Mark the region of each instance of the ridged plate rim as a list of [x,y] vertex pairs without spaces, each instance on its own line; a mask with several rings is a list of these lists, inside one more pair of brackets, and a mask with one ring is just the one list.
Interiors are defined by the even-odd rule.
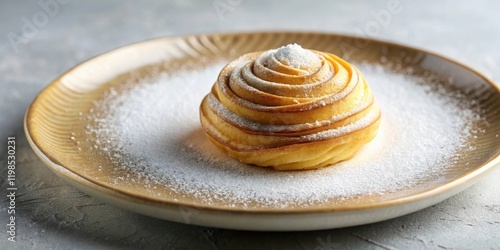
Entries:
[[[499,87],[486,77],[477,71],[464,64],[435,53],[395,43],[373,39],[339,34],[319,32],[287,32],[263,31],[265,32],[223,33],[214,33],[180,36],[161,37],[123,46],[89,59],[79,64],[62,74],[42,91],[34,100],[28,108],[25,115],[24,124],[25,133],[29,143],[35,152],[49,168],[72,185],[98,196],[95,192],[103,194],[102,199],[117,199],[122,201],[112,203],[127,209],[127,203],[134,203],[145,209],[149,207],[161,208],[175,212],[179,212],[179,207],[191,207],[204,212],[209,218],[213,213],[233,216],[242,215],[242,219],[249,215],[262,215],[264,219],[270,215],[287,215],[281,217],[291,219],[290,215],[299,215],[314,214],[320,217],[329,216],[334,218],[337,213],[340,217],[343,212],[358,212],[366,215],[372,212],[378,213],[379,209],[389,208],[394,209],[406,207],[404,213],[387,216],[381,216],[359,223],[351,224],[354,225],[368,223],[392,218],[413,212],[441,201],[475,183],[483,176],[500,164],[500,152],[484,164],[472,171],[443,185],[420,193],[381,202],[361,204],[347,207],[334,207],[318,209],[311,208],[305,209],[235,209],[223,207],[206,206],[180,203],[178,202],[152,199],[151,197],[135,195],[115,189],[101,185],[57,163],[57,160],[46,154],[39,146],[42,142],[32,139],[33,128],[30,122],[33,108],[38,105],[40,95],[45,92],[50,91],[61,77],[70,73],[84,63],[91,63],[94,59],[106,54],[125,48],[129,49],[137,45],[159,40],[180,39],[207,36],[245,36],[259,34],[270,36],[278,34],[283,35],[311,34],[353,39],[362,39],[369,42],[380,43],[390,47],[396,47],[421,52],[451,63],[463,68],[479,77],[500,93]],[[208,226],[212,225],[229,228],[260,230],[259,226],[245,227],[234,227],[214,222],[206,223],[202,220],[198,221],[194,220],[193,223]],[[268,227],[263,230],[272,230],[317,229],[338,227],[331,225],[311,228],[305,225],[291,228],[278,228]],[[135,209],[130,210],[165,219],[182,222],[186,222],[174,216],[160,216]],[[348,223],[340,226],[352,225]]]

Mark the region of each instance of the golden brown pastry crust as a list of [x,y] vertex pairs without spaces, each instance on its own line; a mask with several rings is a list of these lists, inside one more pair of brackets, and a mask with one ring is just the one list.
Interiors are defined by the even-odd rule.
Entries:
[[282,170],[315,169],[351,158],[364,145],[374,138],[377,132],[381,115],[372,93],[365,80],[356,68],[335,55],[317,51],[307,51],[317,55],[317,60],[301,50],[302,61],[294,64],[293,60],[298,56],[283,59],[280,49],[246,54],[225,66],[222,70],[210,93],[203,100],[200,107],[200,117],[202,126],[211,141],[218,147],[233,157],[245,163]]

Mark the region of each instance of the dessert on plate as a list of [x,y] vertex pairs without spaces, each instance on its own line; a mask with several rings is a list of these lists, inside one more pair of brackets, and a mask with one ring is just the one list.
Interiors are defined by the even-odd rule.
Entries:
[[200,118],[202,126],[209,139],[219,148],[231,156],[245,163],[282,170],[316,169],[348,159],[354,156],[359,149],[375,137],[380,123],[381,112],[365,79],[355,67],[335,55],[329,53],[305,49],[296,44],[290,44],[277,49],[250,53],[242,56],[226,65],[220,73],[211,91],[203,100],[200,106]]

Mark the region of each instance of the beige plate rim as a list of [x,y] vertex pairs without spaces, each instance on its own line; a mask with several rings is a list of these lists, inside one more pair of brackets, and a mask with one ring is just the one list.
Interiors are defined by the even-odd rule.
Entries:
[[[30,111],[37,101],[39,94],[30,105],[26,112],[24,122],[24,130],[29,143],[35,152],[50,169],[74,185],[79,184],[89,189],[98,190],[98,192],[105,192],[106,195],[134,203],[141,203],[146,206],[165,207],[179,206],[192,207],[206,211],[239,213],[246,214],[294,214],[329,213],[364,210],[368,212],[375,209],[395,207],[422,202],[428,199],[432,199],[431,205],[443,200],[473,184],[486,174],[491,171],[500,164],[500,153],[498,153],[486,163],[474,170],[443,185],[416,194],[380,202],[350,206],[347,208],[333,208],[311,209],[296,210],[278,209],[264,209],[256,210],[236,209],[206,206],[193,206],[190,204],[184,204],[176,202],[155,200],[145,196],[132,195],[122,191],[105,187],[81,176],[50,159],[31,138],[30,131],[28,127],[28,119]],[[477,71],[462,63],[438,54],[421,49],[390,42],[373,39],[333,33],[319,32],[281,31],[277,32],[273,31],[265,31],[262,32],[209,33],[197,34],[193,36],[238,35],[265,33],[269,34],[278,33],[285,33],[320,34],[352,38],[357,39],[357,38],[384,44],[423,52],[462,67],[478,76],[498,91],[500,92],[500,87],[496,85],[490,80]],[[173,36],[161,37],[138,42],[127,45],[102,53],[101,55],[126,47],[133,46],[137,44],[159,39],[172,38],[181,38],[190,37],[194,35],[185,35],[183,36]],[[40,92],[46,91],[49,87],[55,83],[57,79],[70,72],[82,64],[92,60],[100,55],[88,59],[65,72]]]

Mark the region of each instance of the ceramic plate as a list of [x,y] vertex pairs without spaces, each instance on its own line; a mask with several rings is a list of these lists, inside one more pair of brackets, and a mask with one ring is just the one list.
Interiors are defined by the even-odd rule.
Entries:
[[[326,229],[365,224],[390,219],[417,211],[446,199],[473,184],[499,163],[500,143],[498,136],[500,129],[500,91],[492,82],[466,66],[432,53],[392,43],[334,34],[295,32],[264,32],[256,33],[214,34],[159,38],[122,47],[88,60],[61,75],[37,96],[27,111],[25,119],[25,132],[32,148],[47,166],[67,182],[92,196],[128,210],[155,217],[183,223],[234,229],[284,231]],[[99,147],[94,147],[96,137],[87,130],[97,121],[87,118],[94,110],[96,103],[114,88],[119,89],[122,83],[141,84],[141,79],[164,73],[175,75],[177,70],[188,68],[202,69],[217,63],[225,63],[245,53],[275,48],[290,43],[297,43],[307,48],[334,53],[355,64],[385,67],[396,74],[445,79],[448,88],[460,92],[466,102],[474,103],[481,121],[471,125],[474,130],[480,132],[465,138],[465,144],[473,146],[460,149],[456,156],[446,160],[446,170],[431,178],[422,178],[413,186],[384,193],[362,193],[347,199],[334,199],[319,203],[306,205],[290,203],[286,206],[268,206],[257,201],[244,204],[221,198],[208,202],[206,198],[181,190],[175,190],[167,184],[157,183],[153,185],[143,183],[140,175],[124,178],[129,173],[120,170],[128,161],[118,162]],[[430,91],[436,88],[436,81],[425,81],[421,84],[429,84]],[[200,83],[208,89],[215,79],[207,79],[207,83]],[[182,104],[183,99],[172,99],[172,105]],[[200,133],[198,141],[207,139]],[[210,174],[217,175],[217,167]],[[169,168],[168,161],[164,167]]]

